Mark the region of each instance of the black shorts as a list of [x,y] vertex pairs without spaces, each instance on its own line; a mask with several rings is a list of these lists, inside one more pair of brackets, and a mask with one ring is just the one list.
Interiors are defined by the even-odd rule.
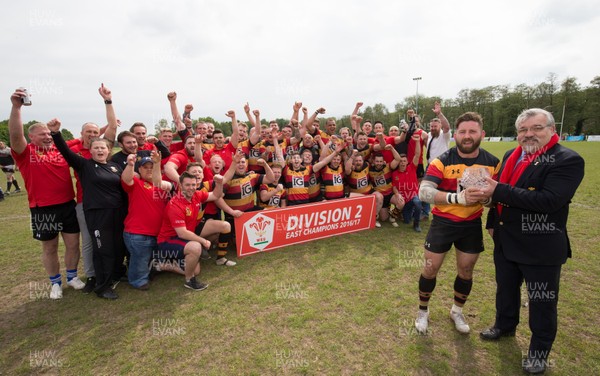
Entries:
[[14,165],[8,165],[6,166],[1,166],[2,171],[6,173],[14,173],[15,171]]
[[203,220],[213,219],[214,220],[222,220],[221,210],[219,208],[218,213],[212,214],[203,213]]
[[450,250],[451,246],[454,244],[455,248],[465,253],[476,254],[480,253],[484,251],[483,237],[481,219],[468,222],[454,222],[434,215],[424,245],[426,250],[436,253],[444,253]]
[[422,164],[418,164],[416,172],[417,172],[417,178],[420,179],[424,177],[425,173],[424,165]]
[[206,218],[202,218],[202,219],[197,225],[194,232],[196,235],[200,236],[201,233],[205,224],[206,224]]
[[382,196],[384,197],[382,208],[388,208],[390,207],[390,203],[392,196],[393,198],[393,193],[386,196]]
[[60,232],[67,233],[79,233],[80,229],[78,224],[76,212],[76,202],[73,200],[65,203],[41,207],[30,208],[31,216],[31,227],[33,234],[33,238],[37,240],[44,241],[52,240],[56,238]]

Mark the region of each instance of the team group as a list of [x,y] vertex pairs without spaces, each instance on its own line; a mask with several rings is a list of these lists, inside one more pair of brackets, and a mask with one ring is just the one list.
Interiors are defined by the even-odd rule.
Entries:
[[[540,109],[525,110],[516,123],[520,151],[507,153],[503,162],[479,147],[484,135],[482,117],[470,111],[460,116],[454,125],[456,147],[450,148],[451,126],[436,102],[428,134],[421,127],[419,115],[409,108],[406,120],[386,131],[382,122],[365,120],[358,114],[362,103],[357,103],[351,116],[352,128],[338,129],[334,118],[326,119],[320,130],[323,107],[311,114],[300,102],[294,103],[291,121],[280,129],[276,121],[262,125],[259,111],[243,106],[249,123],[238,122],[234,110],[226,112],[232,123],[232,135],[228,138],[210,123],[191,121],[192,105],[186,105],[182,115],[178,110],[174,91],[167,96],[180,142],[173,142],[173,129],[161,129],[157,136],[148,136],[144,123],[134,123],[128,131],[117,132],[119,124],[113,107],[111,91],[102,85],[98,91],[105,102],[107,125],[101,128],[92,122],[82,125],[81,137],[70,141],[63,140],[58,119],[29,126],[29,143],[25,140],[21,116],[25,93],[18,88],[11,97],[12,107],[9,123],[11,153],[23,177],[28,195],[33,236],[42,243],[44,266],[52,284],[51,299],[63,297],[58,251],[58,234],[62,235],[66,247],[65,258],[68,285],[107,299],[118,299],[115,289],[118,282],[126,279],[135,289],[148,290],[151,271],[168,271],[183,274],[186,288],[203,291],[208,285],[195,278],[200,272],[200,259],[212,259],[209,250],[216,245],[216,265],[233,266],[237,264],[226,257],[236,217],[248,212],[362,195],[375,195],[377,208],[377,228],[385,221],[397,228],[396,218],[411,224],[416,232],[421,232],[420,221],[428,218],[431,203],[433,217],[425,242],[425,266],[419,278],[419,308],[415,326],[420,333],[427,333],[429,317],[428,306],[444,256],[455,245],[457,257],[457,274],[454,285],[454,303],[449,314],[460,333],[470,333],[462,309],[472,289],[474,265],[483,249],[482,216],[484,206],[491,207],[487,220],[497,248],[502,249],[503,215],[531,210],[516,194],[537,189],[515,188],[525,170],[539,165],[539,157],[553,150],[557,142],[552,114]],[[508,264],[496,270],[497,277],[509,278],[513,286],[497,309],[498,315],[507,310],[514,316],[514,302],[524,277],[520,258],[505,257]],[[555,337],[556,323],[546,322],[533,334],[531,347],[542,347],[549,351],[548,340],[535,342],[537,335]],[[499,315],[495,326],[481,334],[484,339],[498,339],[515,328],[501,328]],[[80,229],[86,284],[77,278]],[[529,309],[543,315],[555,313],[557,300],[550,306],[531,304]],[[566,213],[555,235],[566,234]],[[77,182],[76,196],[69,167],[73,168]],[[554,263],[564,263],[562,246]],[[522,271],[503,276],[509,266]],[[111,151],[116,141],[122,150],[112,155]],[[509,173],[504,167],[506,163],[515,163]],[[573,197],[577,184],[564,197]],[[556,276],[556,267],[543,278]],[[562,196],[559,203],[569,208]],[[422,163],[425,155],[427,171]]]

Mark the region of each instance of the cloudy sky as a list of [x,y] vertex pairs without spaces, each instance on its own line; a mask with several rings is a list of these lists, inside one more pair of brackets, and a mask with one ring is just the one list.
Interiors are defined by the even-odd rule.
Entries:
[[349,114],[358,100],[368,105],[383,103],[390,109],[417,90],[413,77],[423,77],[418,86],[421,94],[453,98],[462,88],[478,88],[498,84],[535,84],[544,80],[550,71],[556,73],[560,82],[567,76],[575,76],[583,86],[600,73],[597,40],[600,30],[600,16],[593,2],[581,0],[521,1],[377,1],[212,1],[119,1],[87,2],[67,0],[54,2],[31,0],[24,2],[3,3],[0,21],[2,46],[0,92],[4,100],[2,118],[8,118],[10,107],[9,97],[15,88],[25,86],[32,94],[33,105],[23,111],[24,121],[60,118],[64,126],[76,133],[85,121],[105,124],[104,106],[97,90],[102,81],[112,90],[117,116],[128,126],[137,120],[152,126],[161,118],[170,118],[166,93],[177,90],[179,104],[191,103],[195,105],[194,117],[211,116],[223,122],[227,110],[234,109],[243,117],[242,105],[248,100],[252,108],[259,108],[263,118],[289,117],[294,100],[301,100],[311,110],[323,105],[331,117]]

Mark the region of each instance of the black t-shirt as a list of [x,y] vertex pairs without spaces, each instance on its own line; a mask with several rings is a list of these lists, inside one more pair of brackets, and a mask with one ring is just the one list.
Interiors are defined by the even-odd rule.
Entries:
[[120,165],[112,161],[105,163],[99,163],[91,159],[86,159],[78,155],[69,149],[60,133],[52,134],[55,145],[67,162],[79,175],[83,190],[83,206],[84,210],[126,207],[125,194],[121,185],[121,174],[123,170]]

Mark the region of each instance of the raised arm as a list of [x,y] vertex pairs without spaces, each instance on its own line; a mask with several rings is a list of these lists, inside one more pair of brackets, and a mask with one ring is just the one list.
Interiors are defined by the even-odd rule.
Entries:
[[334,157],[342,152],[344,148],[344,143],[340,143],[337,148],[331,153],[315,164],[313,166],[313,171],[316,172],[320,171],[323,168],[331,162]]
[[112,102],[112,94],[110,90],[102,83],[100,88],[98,90],[99,93],[104,100],[106,113],[107,122],[107,126],[103,136],[105,139],[111,143],[111,150],[114,146],[117,132],[118,124],[116,116]]
[[319,114],[325,114],[326,111],[324,107],[320,107],[307,119],[303,122],[303,125],[311,135],[314,133],[315,129],[313,125],[314,122]]
[[300,129],[300,126],[297,119],[291,119],[292,135],[290,138],[290,145],[294,145],[299,144],[302,139],[303,135]]
[[392,152],[394,159],[395,160],[391,161],[389,166],[391,170],[392,170],[396,169],[400,161],[400,155],[396,150],[393,145],[388,145],[390,144],[386,145],[385,150]]
[[253,145],[257,144],[260,140],[260,128],[261,124],[260,119],[260,112],[259,110],[255,110],[254,109],[253,114],[255,116],[255,120],[253,123],[253,127],[249,133],[249,136],[250,144]]
[[265,171],[265,175],[263,179],[263,183],[266,184],[270,184],[274,182],[275,178],[272,170],[268,164],[264,159],[257,159],[257,164],[263,167]]
[[130,186],[134,184],[134,165],[136,161],[136,154],[129,154],[127,157],[127,162],[126,166],[121,175],[121,180],[128,186]]
[[283,156],[283,153],[278,141],[279,132],[277,128],[272,126],[271,131],[272,136],[275,154],[274,159],[273,157],[273,162],[277,161],[281,164],[283,169],[285,164],[285,160]]
[[443,132],[444,133],[446,133],[450,131],[450,125],[447,119],[443,113],[442,112],[441,105],[440,103],[436,101],[432,110],[435,113],[436,117],[440,119]]
[[291,119],[291,121],[294,120],[298,121],[299,119],[299,112],[302,107],[302,102],[295,102],[293,106],[293,113]]
[[378,151],[385,150],[386,145],[385,140],[385,139],[382,133],[377,133],[376,135],[377,143],[374,143],[373,145],[373,149],[374,151]]
[[232,164],[231,162],[228,169],[223,176],[223,184],[227,184],[233,177],[235,173],[236,167],[240,160],[245,157],[244,153],[240,150],[238,149],[232,158]]
[[75,153],[69,148],[64,140],[60,131],[61,121],[56,118],[51,120],[47,124],[48,128],[50,131],[54,142],[56,147],[63,156],[69,165],[76,170],[80,170],[86,160],[86,159],[79,155]]
[[363,102],[357,102],[353,111],[351,115],[358,115],[359,109],[363,106]]
[[27,141],[24,134],[23,125],[21,117],[21,108],[23,104],[22,100],[26,95],[26,93],[18,88],[11,96],[11,100],[12,106],[8,124],[8,129],[10,138],[11,148],[16,154],[21,154],[25,149],[27,145]]
[[162,181],[161,163],[162,157],[160,151],[152,150],[151,153],[151,158],[153,162],[152,176],[152,180],[153,186],[158,187],[162,190],[166,191],[170,191],[173,187],[173,183],[163,180]]
[[[421,152],[421,136],[418,134],[413,134],[412,139],[415,143],[415,155],[412,162],[415,166],[418,166]],[[424,133],[426,132],[422,132],[420,133]]]
[[218,174],[213,177],[214,187],[213,191],[209,193],[209,195],[207,201],[216,201],[221,198],[223,197],[223,185],[224,177],[220,175]]
[[239,139],[239,128],[235,112],[234,110],[229,110],[225,115],[231,119],[232,133],[230,140],[230,144],[231,143],[233,147],[237,148],[238,143]]
[[361,130],[361,128],[360,127],[363,119],[361,116],[355,115],[351,115],[351,122],[352,128],[354,131],[353,137],[355,141],[357,139],[357,135]]
[[177,131],[183,130],[187,128],[186,127],[178,110],[176,102],[177,96],[176,92],[169,92],[167,95],[168,100],[170,105],[171,113],[176,126]]
[[191,121],[191,112],[192,112],[194,108],[192,104],[186,104],[184,107],[184,112],[182,116],[182,118],[185,124],[185,120],[188,119]]
[[252,127],[256,127],[255,119],[252,116],[250,107],[248,102],[245,102],[247,103],[243,106],[244,110],[249,122],[252,126]]
[[164,166],[164,172],[168,179],[169,179],[173,182],[177,183],[179,180],[179,175],[177,171],[178,166],[173,162],[169,159]]
[[195,142],[194,151],[194,160],[198,163],[200,163],[202,168],[206,168],[206,164],[203,158],[204,151],[202,147],[202,142],[203,144],[204,139],[203,135],[197,134],[194,137]]
[[345,162],[345,168],[344,170],[346,175],[351,175],[353,168],[354,159],[358,156],[358,152],[357,150],[353,150],[352,154]]

